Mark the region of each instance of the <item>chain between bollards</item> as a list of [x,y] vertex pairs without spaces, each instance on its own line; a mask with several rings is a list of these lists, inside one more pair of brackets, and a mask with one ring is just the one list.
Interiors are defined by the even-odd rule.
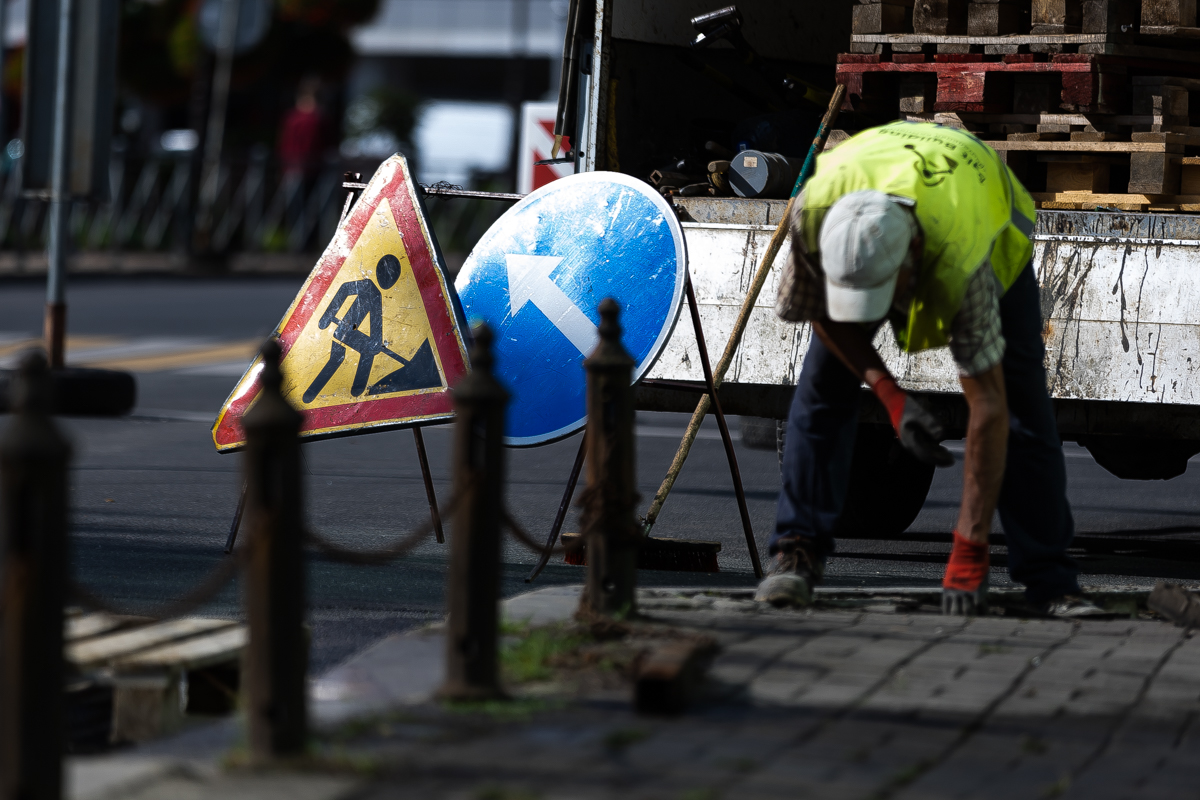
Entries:
[[452,511],[451,557],[447,593],[449,614],[446,629],[446,676],[438,696],[450,700],[481,700],[501,697],[497,653],[499,619],[498,606],[500,566],[501,525],[505,516],[503,505],[504,459],[503,442],[505,411],[510,396],[493,375],[492,332],[485,324],[474,329],[474,343],[471,353],[472,371],[453,388],[456,423],[453,455],[455,494],[459,499]]
[[67,529],[69,445],[46,411],[52,407],[49,368],[44,354],[37,350],[23,358],[14,388],[14,418],[0,439],[0,539],[3,543],[2,627],[0,651],[0,800],[58,800],[62,794],[62,756],[65,744],[63,637],[63,608],[67,586]]
[[579,608],[580,615],[632,616],[636,614],[636,575],[638,552],[642,539],[636,517],[634,412],[632,374],[635,362],[621,343],[620,309],[615,300],[608,298],[600,303],[600,343],[584,364],[587,374],[587,487],[580,500],[583,509],[581,524],[587,555],[586,581]]
[[303,503],[299,432],[303,416],[282,395],[281,351],[278,342],[270,339],[262,349],[261,391],[257,402],[242,419],[247,441],[244,463],[247,492],[245,515],[249,533],[249,553],[245,591],[249,633],[244,676],[250,752],[254,760],[265,761],[302,754],[307,744],[307,639],[303,627],[306,597],[305,590]]

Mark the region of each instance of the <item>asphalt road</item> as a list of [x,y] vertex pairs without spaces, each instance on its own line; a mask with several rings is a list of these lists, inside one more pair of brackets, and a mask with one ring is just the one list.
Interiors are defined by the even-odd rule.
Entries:
[[[63,419],[75,447],[72,512],[75,575],[87,588],[111,601],[142,610],[178,596],[218,564],[240,486],[238,455],[217,455],[209,437],[210,422],[259,341],[283,314],[302,281],[294,278],[183,279],[108,279],[76,280],[69,289],[70,362],[118,365],[138,372],[139,398],[136,413],[125,419]],[[388,543],[427,519],[427,506],[410,431],[393,432],[305,444],[307,513],[313,528],[345,545],[370,549]],[[442,615],[447,546],[430,541],[402,561],[386,567],[348,567],[312,557],[308,577],[313,633],[312,671],[318,674],[379,637]],[[1070,491],[1079,534],[1160,540],[1200,540],[1200,469],[1168,482],[1126,482],[1107,474],[1079,447],[1067,445]],[[641,582],[656,585],[753,585],[754,581],[720,441],[710,421],[698,441],[654,532],[658,535],[721,541],[721,573],[643,572]],[[948,547],[943,543],[843,541],[829,568],[829,581],[845,585],[937,584]],[[548,530],[579,442],[575,438],[540,448],[509,451],[508,506],[526,528],[540,537]],[[1080,555],[1087,586],[1149,586],[1159,577],[1200,580],[1200,564],[1118,553]],[[638,421],[638,483],[644,506],[657,489],[687,422],[684,415],[640,413]],[[38,282],[0,282],[0,366],[11,362],[24,340],[40,331],[43,288]],[[737,444],[737,452],[759,549],[763,552],[772,524],[779,479],[776,455]],[[911,535],[948,534],[956,517],[961,469],[939,472]],[[449,493],[449,428],[430,428],[425,435],[439,496]],[[510,541],[504,553],[504,593],[520,593],[535,556]],[[538,584],[581,582],[582,571],[554,559]],[[237,615],[240,601],[233,585],[206,608],[209,613]],[[1005,586],[1002,549],[996,549],[993,584]],[[564,530],[579,530],[573,510]]]

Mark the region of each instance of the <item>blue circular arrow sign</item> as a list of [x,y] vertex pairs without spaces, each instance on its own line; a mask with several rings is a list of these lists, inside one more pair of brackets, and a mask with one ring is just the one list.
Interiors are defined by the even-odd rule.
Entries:
[[623,344],[635,360],[634,382],[653,366],[678,318],[686,273],[686,251],[681,228],[669,204],[647,184],[618,172],[575,174],[555,181],[526,196],[498,220],[474,248],[457,277],[456,287],[469,322],[484,321],[495,331],[496,376],[513,395],[506,421],[506,443],[513,446],[532,446],[556,440],[582,429],[586,420],[584,360],[598,344],[599,302],[613,296],[622,309]]

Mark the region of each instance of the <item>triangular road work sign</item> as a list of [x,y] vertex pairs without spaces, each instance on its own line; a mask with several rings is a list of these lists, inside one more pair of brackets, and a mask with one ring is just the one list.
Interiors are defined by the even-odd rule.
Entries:
[[[452,417],[450,389],[468,370],[462,311],[429,228],[405,159],[397,155],[382,163],[275,330],[283,352],[284,396],[303,413],[302,438],[325,438],[440,421]],[[245,445],[240,419],[258,397],[261,360],[255,359],[222,407],[212,432],[217,451],[235,451]]]

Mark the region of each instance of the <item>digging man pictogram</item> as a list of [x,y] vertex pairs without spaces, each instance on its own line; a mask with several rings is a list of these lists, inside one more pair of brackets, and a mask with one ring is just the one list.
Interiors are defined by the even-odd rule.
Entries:
[[[336,322],[329,359],[304,393],[303,400],[306,405],[315,399],[343,363],[348,348],[360,354],[350,393],[356,398],[366,391],[371,394],[440,386],[441,382],[428,340],[423,343],[411,360],[400,356],[386,346],[383,339],[383,299],[380,289],[387,290],[393,287],[401,276],[401,264],[396,256],[389,254],[380,258],[376,268],[376,283],[368,278],[343,283],[321,316],[317,327],[323,330]],[[383,354],[401,364],[401,369],[384,377],[368,390],[368,384],[375,356]],[[338,320],[337,313],[351,296],[355,300],[343,317]]]

